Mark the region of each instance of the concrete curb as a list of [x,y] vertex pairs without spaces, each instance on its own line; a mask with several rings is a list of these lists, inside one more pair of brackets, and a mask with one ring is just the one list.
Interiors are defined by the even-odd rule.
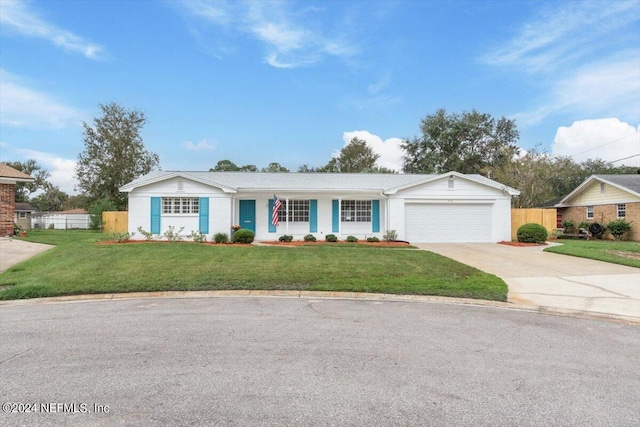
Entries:
[[434,303],[488,307],[568,317],[611,321],[635,325],[640,325],[640,318],[595,312],[580,311],[508,302],[502,302],[438,296],[386,294],[347,292],[302,291],[272,290],[212,290],[210,291],[170,291],[94,294],[76,295],[15,300],[0,301],[0,308],[32,305],[89,302],[156,298],[177,299],[216,298],[261,297],[335,299],[352,300],[400,302],[411,302]]

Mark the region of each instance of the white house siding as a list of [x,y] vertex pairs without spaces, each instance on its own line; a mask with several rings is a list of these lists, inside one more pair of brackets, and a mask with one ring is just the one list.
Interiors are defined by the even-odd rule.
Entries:
[[[143,240],[144,236],[136,229],[140,226],[145,231],[151,231],[151,197],[191,197],[195,198],[205,197],[209,198],[209,232],[207,236],[209,241],[214,234],[220,232],[229,233],[232,224],[231,217],[231,196],[216,188],[196,182],[180,178],[173,178],[155,183],[136,189],[129,193],[129,233],[135,233],[132,239]],[[178,214],[161,214],[161,226],[160,235],[165,233],[172,225],[176,232],[184,228],[180,236],[185,237],[193,231],[199,230],[199,214],[188,215]],[[182,184],[182,190],[178,189],[180,180]]]
[[601,182],[594,179],[594,182],[563,204],[574,206],[603,205],[610,204],[627,203],[640,202],[640,198],[636,196],[604,182],[604,192],[601,191]]

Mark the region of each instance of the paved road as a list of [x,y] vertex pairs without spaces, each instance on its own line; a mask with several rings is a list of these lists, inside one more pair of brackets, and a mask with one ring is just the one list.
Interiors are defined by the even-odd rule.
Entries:
[[615,264],[545,252],[543,246],[527,247],[515,247],[497,244],[479,243],[467,244],[418,244],[420,248],[432,251],[500,277],[509,285],[509,301],[516,303],[586,312],[608,314],[640,319],[640,269]]
[[[65,410],[64,404],[76,403],[79,414],[57,413],[0,414],[0,425],[318,425],[360,426],[365,425],[563,425],[634,426],[640,424],[640,371],[636,368],[640,351],[639,327],[620,323],[552,316],[495,308],[424,303],[283,298],[226,298],[154,299],[0,306],[0,402],[50,404],[48,409]],[[101,405],[103,413],[95,414],[93,404]]]

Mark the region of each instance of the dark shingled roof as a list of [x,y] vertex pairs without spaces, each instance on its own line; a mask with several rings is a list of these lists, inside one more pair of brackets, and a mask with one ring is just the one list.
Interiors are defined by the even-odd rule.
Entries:
[[617,175],[613,174],[608,174],[606,175],[595,175],[596,178],[607,181],[635,192],[636,193],[640,193],[640,174],[621,174]]

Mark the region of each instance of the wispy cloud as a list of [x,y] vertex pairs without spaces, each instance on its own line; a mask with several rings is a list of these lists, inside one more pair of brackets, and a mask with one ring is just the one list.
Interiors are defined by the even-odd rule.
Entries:
[[193,151],[199,151],[208,150],[212,151],[216,149],[216,144],[207,140],[202,140],[197,143],[190,141],[186,141],[181,144],[182,147]]
[[45,167],[49,171],[50,175],[48,179],[51,183],[57,186],[63,191],[69,194],[74,194],[77,183],[75,176],[76,161],[71,159],[66,159],[50,153],[28,149],[17,149],[16,152],[20,153],[26,159],[32,158]]
[[587,115],[604,114],[608,116],[617,115],[629,119],[637,119],[637,113],[640,109],[640,71],[637,60],[640,52],[637,48],[637,23],[640,19],[640,3],[635,1],[591,1],[545,4],[532,19],[521,26],[510,40],[488,52],[482,58],[485,63],[527,76],[528,81],[535,81],[540,90],[536,105],[515,115],[519,124],[526,126],[536,124],[552,114],[565,113]]
[[46,21],[38,16],[37,12],[31,8],[28,2],[16,0],[3,0],[0,3],[0,22],[6,30],[28,37],[39,38],[44,39],[68,52],[78,53],[90,59],[100,59],[104,53],[104,49],[99,45],[91,42],[66,30],[59,28],[55,25]]
[[181,4],[188,15],[204,20],[207,24],[216,26],[229,32],[251,37],[261,42],[265,47],[264,62],[276,68],[295,68],[313,65],[330,56],[344,58],[352,57],[357,51],[353,45],[337,36],[333,37],[326,36],[322,30],[303,27],[300,23],[299,14],[321,14],[322,9],[308,8],[303,11],[297,11],[288,3],[278,1],[244,2],[217,2],[202,0],[196,1],[184,0]]
[[46,94],[25,86],[19,77],[0,69],[0,124],[19,127],[34,127],[59,128],[79,122],[82,116],[78,110],[65,105]]

